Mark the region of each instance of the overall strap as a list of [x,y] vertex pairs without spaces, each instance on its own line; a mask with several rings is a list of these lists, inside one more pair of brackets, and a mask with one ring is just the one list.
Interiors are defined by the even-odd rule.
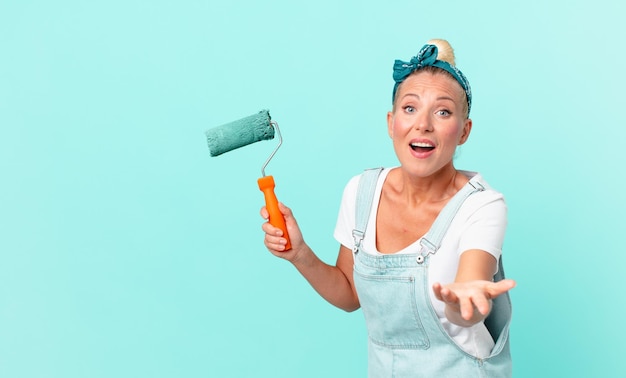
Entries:
[[421,249],[418,258],[418,262],[422,263],[427,255],[436,253],[442,244],[443,238],[448,228],[456,214],[466,199],[471,195],[485,189],[484,185],[480,183],[478,179],[474,177],[457,192],[441,211],[435,220],[433,224],[427,233],[420,241]]
[[357,191],[356,204],[356,211],[355,228],[352,232],[354,242],[353,253],[357,254],[365,234],[370,213],[379,176],[383,169],[384,168],[374,168],[365,170],[360,179]]

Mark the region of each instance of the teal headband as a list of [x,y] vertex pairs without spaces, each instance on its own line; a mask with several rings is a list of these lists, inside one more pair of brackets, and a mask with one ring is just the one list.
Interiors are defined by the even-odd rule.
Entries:
[[417,55],[407,62],[396,60],[393,69],[393,77],[395,84],[393,89],[392,100],[394,100],[398,86],[413,72],[428,66],[433,66],[444,70],[453,76],[465,91],[468,103],[468,115],[471,108],[471,90],[469,82],[460,70],[453,65],[441,60],[437,60],[438,53],[438,49],[436,45],[425,44],[420,50]]

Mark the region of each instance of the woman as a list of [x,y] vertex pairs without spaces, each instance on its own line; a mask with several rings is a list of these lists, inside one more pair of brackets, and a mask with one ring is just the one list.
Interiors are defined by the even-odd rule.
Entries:
[[[350,181],[345,188],[335,233],[340,249],[335,267],[322,262],[306,244],[290,209],[281,204],[293,248],[285,252],[285,241],[280,230],[267,223],[263,225],[266,246],[270,252],[291,262],[323,298],[341,309],[352,311],[361,307],[365,316],[369,338],[369,376],[374,377],[462,377],[483,376],[504,377],[512,375],[507,332],[511,313],[508,292],[516,283],[503,278],[500,258],[506,223],[506,206],[502,195],[489,187],[478,173],[456,170],[452,160],[457,147],[466,142],[471,132],[471,89],[465,76],[455,67],[452,49],[445,40],[433,40],[428,42],[410,62],[395,61],[394,68],[393,108],[387,115],[388,129],[400,166],[389,169],[368,170]],[[267,219],[267,211],[263,208],[260,214]]]

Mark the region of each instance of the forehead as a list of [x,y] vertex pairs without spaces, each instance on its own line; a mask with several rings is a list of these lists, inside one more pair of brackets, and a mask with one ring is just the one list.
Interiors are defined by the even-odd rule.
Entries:
[[421,94],[444,94],[460,100],[464,98],[464,91],[458,82],[453,78],[442,72],[417,71],[405,79],[405,81],[399,86],[398,97],[399,98],[404,95],[412,93]]

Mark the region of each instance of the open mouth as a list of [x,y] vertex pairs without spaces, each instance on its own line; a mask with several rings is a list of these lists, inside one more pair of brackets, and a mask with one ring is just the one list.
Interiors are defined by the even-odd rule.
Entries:
[[410,146],[414,151],[423,153],[428,152],[429,152],[435,149],[435,146],[429,143],[421,142],[414,142],[416,143],[411,143]]

